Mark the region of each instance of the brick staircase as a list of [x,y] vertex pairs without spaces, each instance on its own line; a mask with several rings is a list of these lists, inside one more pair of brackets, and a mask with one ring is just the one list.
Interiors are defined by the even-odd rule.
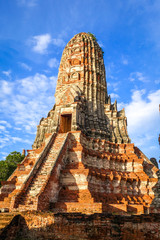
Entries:
[[15,200],[20,193],[22,188],[24,188],[26,180],[28,180],[30,177],[33,167],[33,166],[36,162],[40,162],[41,158],[42,160],[46,154],[47,150],[52,142],[54,141],[56,134],[54,133],[52,134],[46,134],[45,139],[43,146],[42,146],[38,149],[27,150],[28,153],[24,160],[19,164],[18,165],[16,169],[13,173],[8,179],[7,181],[3,181],[1,182],[2,186],[0,190],[0,212],[5,212],[12,211],[14,207],[13,207],[15,204]]
[[13,218],[16,214],[17,213],[0,213],[0,234],[1,234],[4,228],[11,222]]
[[53,168],[58,157],[62,147],[66,140],[67,136],[67,134],[65,133],[59,133],[56,137],[54,142],[52,144],[47,155],[42,162],[42,163],[37,171],[24,195],[22,196],[21,201],[19,205],[19,211],[28,210],[36,210],[38,201],[38,194],[40,193],[47,183],[48,176],[49,176],[51,171]]

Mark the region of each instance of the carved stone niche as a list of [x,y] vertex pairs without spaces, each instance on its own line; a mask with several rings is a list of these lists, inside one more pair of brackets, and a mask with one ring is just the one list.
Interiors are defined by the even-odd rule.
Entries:
[[75,73],[72,73],[70,77],[71,81],[80,80],[80,74],[77,72],[73,72]]
[[71,51],[71,54],[76,53],[77,53],[81,52],[81,48],[79,47],[75,48],[74,47]]
[[73,65],[71,66],[80,65],[81,63],[82,62],[78,59],[73,59],[71,64]]

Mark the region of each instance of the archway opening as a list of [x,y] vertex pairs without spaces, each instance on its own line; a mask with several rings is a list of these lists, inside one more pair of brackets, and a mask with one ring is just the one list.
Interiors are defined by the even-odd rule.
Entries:
[[71,131],[71,124],[72,118],[72,114],[63,114],[65,115],[61,115],[60,124],[60,131],[61,133],[65,133]]

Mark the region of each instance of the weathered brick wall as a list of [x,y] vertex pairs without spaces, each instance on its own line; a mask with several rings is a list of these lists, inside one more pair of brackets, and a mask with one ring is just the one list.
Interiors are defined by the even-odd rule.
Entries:
[[11,223],[3,232],[1,236],[5,240],[25,239],[26,240],[32,239],[33,240],[51,239],[58,240],[72,240],[70,239],[79,240],[90,240],[88,239],[97,240],[134,240],[132,239],[141,240],[160,240],[160,214],[155,214],[136,216],[126,216],[103,214],[84,215],[82,214],[59,214],[47,213],[31,212],[29,213],[24,213],[20,216],[19,214],[19,222],[16,216],[16,222],[14,219]]

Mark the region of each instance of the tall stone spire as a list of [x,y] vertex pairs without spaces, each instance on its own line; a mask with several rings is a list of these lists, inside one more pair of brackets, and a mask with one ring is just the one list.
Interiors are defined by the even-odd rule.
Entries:
[[[84,33],[80,33],[73,37],[66,46],[63,53],[60,65],[57,84],[56,93],[56,105],[63,105],[70,104],[76,101],[82,101],[82,97],[84,102],[86,110],[85,111],[85,118],[81,121],[85,123],[76,122],[81,128],[85,129],[89,132],[94,132],[107,134],[109,137],[109,130],[107,126],[108,122],[105,116],[104,111],[104,106],[106,102],[107,96],[106,80],[105,75],[105,70],[102,51],[98,44],[91,34]],[[66,99],[68,95],[70,98]]]
[[122,143],[126,143],[130,142],[127,132],[125,115],[124,110],[117,112],[117,103],[111,104],[110,97],[107,93],[106,77],[102,49],[98,44],[94,35],[86,33],[79,33],[72,38],[66,46],[63,52],[60,65],[55,96],[56,98],[55,108],[49,113],[49,119],[42,119],[38,128],[37,136],[33,147],[39,147],[44,138],[44,133],[62,131],[61,126],[63,111],[72,115],[71,126],[71,130],[79,130],[92,137],[100,137],[113,142]]
[[89,34],[85,33],[81,33],[74,36],[69,42],[66,46],[63,52],[60,65],[57,84],[56,93],[56,103],[60,102],[59,101],[59,89],[62,88],[64,93],[68,88],[72,87],[76,87],[77,95],[84,95],[87,101],[91,101],[96,104],[100,103],[104,105],[106,103],[107,91],[106,85],[105,70],[102,51],[95,39]]

